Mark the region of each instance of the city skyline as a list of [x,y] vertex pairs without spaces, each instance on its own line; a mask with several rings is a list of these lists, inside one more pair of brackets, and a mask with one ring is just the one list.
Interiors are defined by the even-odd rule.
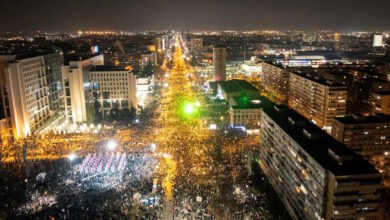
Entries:
[[390,29],[390,24],[386,21],[390,20],[390,14],[385,12],[390,8],[390,2],[383,0],[369,1],[365,0],[355,1],[347,0],[342,2],[336,1],[314,1],[302,0],[292,3],[286,0],[279,0],[270,2],[249,0],[237,1],[232,0],[224,1],[220,0],[204,1],[181,1],[177,0],[161,1],[154,0],[140,1],[129,1],[117,0],[108,2],[100,0],[94,1],[53,1],[43,0],[26,2],[18,0],[14,1],[2,0],[0,6],[4,9],[0,16],[3,22],[0,27],[0,31],[73,31],[90,29],[124,31],[139,31],[150,30],[157,31],[173,29],[182,31],[187,30],[235,30],[239,31],[272,29],[283,30],[299,30],[314,31],[323,30],[346,31],[385,31]]

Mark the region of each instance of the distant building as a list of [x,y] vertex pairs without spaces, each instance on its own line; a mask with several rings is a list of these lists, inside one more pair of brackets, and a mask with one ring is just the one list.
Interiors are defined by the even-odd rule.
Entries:
[[130,108],[132,107],[137,108],[136,87],[136,79],[132,72],[127,70],[123,68],[118,68],[110,66],[96,66],[90,70],[90,80],[94,85],[94,89],[97,93],[96,99],[100,104],[103,110],[107,112],[114,108],[122,109],[123,108]]
[[373,34],[372,35],[372,47],[382,47],[383,45],[383,35],[381,34],[375,33]]
[[374,92],[370,92],[369,97],[369,104],[373,113],[380,113],[390,115],[390,92],[386,91],[380,91],[376,92],[372,91]]
[[16,137],[24,137],[31,134],[43,132],[63,118],[63,112],[61,112],[62,104],[62,97],[60,93],[62,86],[61,80],[58,81],[59,68],[61,68],[61,58],[59,53],[23,53],[11,55],[0,55],[0,73],[1,95],[4,111],[4,115],[8,122],[8,127],[12,129],[12,134]]
[[137,76],[136,79],[136,94],[137,102],[138,106],[144,107],[147,96],[153,89],[154,83],[154,76],[148,76],[150,77],[144,76]]
[[390,177],[390,171],[388,168],[390,165],[390,116],[385,115],[367,116],[354,115],[354,116],[339,117],[334,119],[331,134],[334,138],[358,153],[368,160],[386,177]]
[[156,51],[156,55],[155,55],[157,59],[156,58],[156,63],[160,65],[162,65],[164,60],[166,50],[168,47],[168,40],[166,36],[162,36],[164,37],[155,38],[154,41],[154,43]]
[[314,125],[294,111],[283,106],[275,106],[264,108],[261,117],[261,132],[259,161],[262,169],[273,187],[281,199],[293,219],[377,219],[381,184],[381,176],[370,163]]
[[89,82],[89,72],[92,67],[96,65],[104,65],[104,59],[103,54],[91,57],[84,57],[80,56],[68,57],[64,58],[66,59],[64,66],[62,66],[62,79],[64,87],[64,95],[65,105],[66,119],[72,122],[82,122],[86,121],[86,104],[92,97],[92,89]]
[[288,102],[290,107],[321,128],[329,132],[330,132],[333,118],[343,116],[346,114],[347,100],[347,89],[344,85],[335,83],[332,81],[308,74],[294,73],[290,73],[289,84],[289,97]]
[[154,43],[156,47],[156,49],[158,53],[163,53],[166,49],[166,39],[164,38],[155,38]]
[[191,38],[190,41],[190,48],[192,55],[196,57],[200,57],[202,55],[203,49],[203,39],[201,38]]
[[145,68],[149,63],[153,65],[155,64],[155,53],[151,53],[151,52],[149,53],[145,53],[141,54],[140,64],[141,68]]
[[213,49],[213,58],[214,76],[214,80],[217,81],[225,81],[226,79],[226,47],[222,45],[215,45]]
[[287,102],[288,98],[289,84],[289,72],[285,69],[266,62],[262,62],[262,72],[260,76],[262,87],[265,91],[265,92],[270,99],[275,101],[281,103]]

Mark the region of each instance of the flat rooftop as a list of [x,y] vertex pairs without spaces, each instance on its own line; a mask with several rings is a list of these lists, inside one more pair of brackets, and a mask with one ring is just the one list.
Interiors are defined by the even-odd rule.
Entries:
[[319,84],[324,85],[330,87],[342,87],[346,89],[348,88],[344,85],[340,83],[337,83],[331,80],[327,80],[322,77],[315,75],[317,74],[309,73],[305,73],[298,71],[300,70],[292,71],[289,69],[291,73],[307,79],[311,81],[313,81]]
[[[272,104],[270,108],[263,108],[263,112],[267,115],[289,136],[318,163],[325,169],[330,171],[337,176],[367,174],[380,174],[375,170],[374,166],[343,144],[334,139],[334,138],[294,111],[285,106]],[[338,159],[342,160],[342,164],[340,164]]]
[[95,66],[89,71],[94,72],[101,72],[118,71],[129,71],[124,68],[125,67],[120,67],[108,65],[97,65],[99,66]]
[[368,116],[356,115],[358,116],[353,116],[337,117],[334,119],[344,124],[368,124],[385,123],[389,123],[390,121],[390,116],[388,115],[382,115]]
[[253,92],[260,91],[253,86],[253,85],[248,82],[244,80],[240,80],[234,79],[233,80],[217,82],[220,84],[223,90],[228,93],[238,92],[245,91],[255,91]]
[[241,97],[235,97],[234,100],[236,104],[231,107],[236,110],[243,109],[260,109],[264,107],[271,106],[273,103],[268,99],[263,96],[257,96],[259,97],[255,97],[244,99]]

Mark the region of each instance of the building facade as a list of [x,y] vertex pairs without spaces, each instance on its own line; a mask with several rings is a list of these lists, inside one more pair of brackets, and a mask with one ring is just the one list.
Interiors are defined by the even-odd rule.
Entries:
[[246,129],[259,131],[260,127],[260,123],[262,108],[266,106],[270,105],[270,101],[264,97],[260,96],[255,98],[243,99],[238,97],[233,99],[233,101],[230,106],[229,110],[230,124],[233,127],[239,127],[243,126]]
[[136,77],[132,73],[132,72],[122,68],[118,68],[109,66],[97,66],[90,70],[90,80],[96,87],[97,96],[95,98],[100,104],[103,110],[107,112],[114,108],[122,109],[123,108],[130,108],[132,107],[137,108],[137,99],[136,95],[137,91],[136,86]]
[[226,79],[226,47],[222,45],[215,45],[213,49],[213,58],[214,76],[214,80],[217,81],[225,81]]
[[90,69],[94,66],[100,65],[104,65],[104,59],[103,54],[91,57],[72,57],[61,67],[62,75],[62,79],[64,87],[63,91],[64,97],[64,102],[66,119],[72,122],[83,122],[87,120],[86,113],[86,102],[93,98],[92,95],[92,89],[89,82],[89,75]]
[[371,162],[381,173],[387,180],[389,178],[390,172],[388,168],[390,165],[390,116],[384,115],[369,116],[353,115],[355,116],[350,116],[335,118],[333,122],[331,135],[337,140],[344,144]]
[[269,63],[265,62],[261,62],[262,67],[262,71],[260,75],[261,84],[263,89],[268,97],[272,100],[279,103],[283,103],[287,102],[288,98],[289,86],[289,72],[285,68],[279,67]]
[[191,38],[190,41],[190,48],[192,55],[196,57],[200,57],[202,55],[203,49],[203,39],[201,38]]
[[346,115],[347,105],[347,87],[329,80],[325,80],[316,76],[310,74],[290,73],[289,84],[289,96],[288,103],[290,107],[314,123],[319,127],[329,132],[331,131],[332,122],[334,117],[340,117]]
[[[42,132],[51,127],[54,122],[56,117],[60,118],[60,111],[58,111],[61,107],[61,98],[58,94],[62,86],[57,80],[58,68],[60,68],[61,60],[59,53],[42,54],[33,52],[35,53],[24,53],[12,55],[4,55],[0,56],[0,73],[1,95],[5,117],[8,121],[8,127],[12,129],[13,136],[17,138],[26,136]],[[54,88],[50,87],[56,83],[58,87]]]
[[293,219],[368,219],[377,219],[380,195],[381,177],[372,165],[344,145],[334,139],[296,112],[283,106],[274,106],[270,108],[263,108],[261,119],[260,165],[271,184],[281,199]]
[[369,97],[369,103],[371,111],[371,112],[376,113],[386,114],[389,115],[390,113],[390,92],[383,92],[380,91],[376,92],[370,92]]

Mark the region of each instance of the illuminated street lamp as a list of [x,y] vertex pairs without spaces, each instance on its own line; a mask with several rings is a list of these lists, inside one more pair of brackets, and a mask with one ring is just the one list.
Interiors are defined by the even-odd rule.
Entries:
[[109,141],[107,145],[107,149],[111,151],[115,150],[116,146],[117,148],[117,143],[114,141]]
[[68,159],[71,161],[73,161],[76,157],[77,156],[73,153],[72,153],[68,155]]
[[68,155],[69,165],[71,169],[72,166],[72,162],[76,157],[77,156],[73,153],[72,153]]
[[155,143],[151,143],[150,147],[153,152],[154,152],[156,148],[156,144]]
[[199,101],[196,101],[195,104],[196,107],[200,107],[201,105]]

